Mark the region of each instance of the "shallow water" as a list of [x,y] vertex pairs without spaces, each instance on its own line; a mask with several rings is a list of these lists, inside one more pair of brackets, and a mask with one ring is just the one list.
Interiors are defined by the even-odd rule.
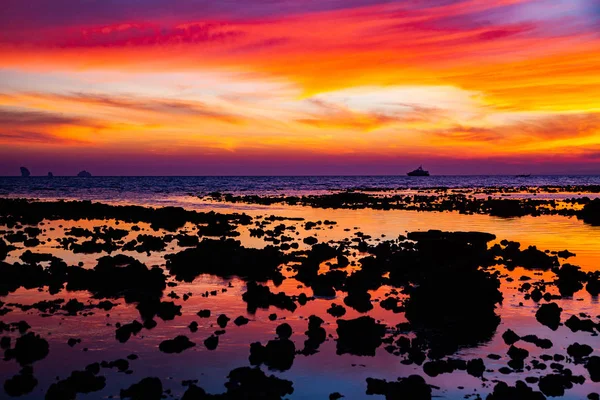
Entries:
[[[274,337],[277,324],[287,322],[293,327],[296,347],[302,348],[308,316],[315,314],[324,319],[326,332],[332,335],[320,348],[319,353],[311,356],[297,355],[291,369],[284,372],[268,371],[295,384],[292,399],[326,398],[331,392],[340,392],[348,399],[377,398],[365,395],[367,376],[390,380],[416,373],[425,377],[428,383],[438,386],[433,395],[445,399],[459,399],[478,392],[483,397],[493,389],[493,379],[513,382],[526,376],[540,376],[550,372],[503,375],[496,371],[507,363],[506,350],[501,334],[509,327],[521,335],[532,334],[553,340],[554,348],[543,351],[528,343],[519,343],[533,355],[566,353],[566,347],[574,342],[590,344],[597,355],[600,351],[600,339],[585,332],[573,333],[562,325],[556,332],[538,323],[534,316],[538,306],[518,292],[518,278],[523,275],[550,281],[554,278],[550,272],[538,275],[517,267],[502,279],[503,304],[496,310],[503,320],[492,340],[477,347],[463,349],[454,357],[483,358],[487,368],[495,371],[484,374],[485,382],[459,371],[431,378],[423,374],[422,366],[400,364],[399,358],[378,347],[375,358],[335,354],[335,319],[325,312],[332,301],[343,305],[343,295],[334,299],[316,299],[299,308],[293,313],[272,308],[249,314],[241,297],[246,284],[238,279],[227,280],[207,275],[165,290],[165,295],[172,290],[179,295],[193,293],[187,301],[176,299],[184,314],[171,321],[158,320],[158,326],[150,331],[144,330],[124,344],[114,340],[115,322],[127,323],[139,318],[138,310],[120,300],[119,305],[108,313],[98,310],[88,317],[56,315],[42,318],[36,310],[25,313],[16,309],[0,318],[4,323],[25,320],[50,343],[50,355],[33,366],[39,383],[35,390],[22,399],[40,399],[56,377],[65,378],[74,370],[80,370],[92,362],[122,358],[131,353],[137,354],[140,359],[130,362],[131,376],[108,369],[101,372],[107,377],[107,387],[101,391],[77,396],[82,399],[118,397],[119,391],[147,376],[160,376],[165,388],[172,389],[173,398],[180,398],[185,389],[181,385],[181,380],[198,379],[198,385],[212,393],[221,393],[228,373],[234,368],[248,365],[249,344],[256,341],[264,343]],[[437,229],[449,231],[478,231],[494,233],[497,238],[521,242],[522,246],[536,245],[539,249],[557,251],[567,249],[577,255],[566,262],[578,265],[585,271],[597,271],[600,260],[600,227],[589,226],[574,218],[551,216],[505,219],[481,215],[463,215],[455,213],[368,210],[329,210],[300,207],[212,204],[190,197],[178,202],[191,208],[224,212],[244,212],[254,217],[272,215],[303,218],[307,221],[332,220],[338,222],[335,226],[309,231],[300,228],[303,222],[283,221],[287,225],[297,225],[300,239],[310,235],[322,241],[339,241],[359,231],[372,236],[370,242],[395,238],[410,231]],[[600,311],[597,300],[583,290],[573,296],[556,301],[563,309],[563,321],[573,314],[588,313],[596,321]],[[91,298],[87,292],[62,292],[52,297],[45,291],[20,289],[0,300],[6,303],[29,303],[52,298],[77,299],[85,303]],[[64,230],[72,226],[87,227],[106,225],[127,229],[132,225],[113,221],[58,221],[45,222],[43,240],[62,237]],[[239,315],[248,316],[250,323],[239,328],[230,322],[215,351],[208,351],[201,343],[217,329],[215,317],[223,312],[233,319]],[[33,249],[34,252],[50,252],[71,265],[81,262],[91,269],[102,254],[76,254],[44,244]],[[179,354],[165,354],[158,351],[158,343],[182,334],[187,336],[197,345]],[[150,266],[165,266],[164,254],[179,251],[174,242],[163,252],[142,253],[118,251],[136,258]],[[565,399],[581,399],[591,392],[600,390],[600,385],[589,380],[583,385],[577,385],[566,392]],[[389,325],[405,321],[402,313],[394,314],[376,305],[369,314]],[[311,293],[311,289],[299,288],[291,273],[286,272],[287,279],[277,289],[288,294]],[[267,243],[261,239],[250,237],[247,227],[239,227],[239,239],[247,247],[264,247]],[[19,366],[13,362],[0,362],[0,378],[4,380],[18,372]],[[198,319],[195,312],[205,308],[213,310],[210,319]],[[165,196],[161,199],[142,199],[139,203],[161,205],[171,196]],[[203,292],[225,288],[227,292],[202,298]],[[70,337],[82,339],[82,343],[72,348],[65,344]],[[24,249],[12,251],[6,261],[15,262]],[[199,323],[199,331],[191,334],[187,327],[192,320]],[[382,288],[372,294],[374,299],[382,299],[389,288]],[[568,365],[574,373],[589,376],[581,366]],[[348,307],[345,320],[362,315]],[[498,362],[485,358],[489,353],[504,355]],[[269,321],[267,315],[277,313],[278,321]],[[149,232],[147,224],[137,224]],[[193,233],[195,228],[190,225],[185,228]],[[130,237],[136,237],[139,232],[131,232]],[[308,247],[299,240],[301,248]],[[126,202],[134,203],[130,196]]]

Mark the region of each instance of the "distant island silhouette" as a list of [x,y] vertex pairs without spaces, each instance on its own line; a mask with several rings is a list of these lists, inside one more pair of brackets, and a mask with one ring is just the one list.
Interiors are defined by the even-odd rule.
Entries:
[[29,177],[31,174],[27,167],[20,167],[20,172],[22,177]]
[[92,177],[92,174],[89,172],[85,170],[80,171],[77,175],[79,177]]

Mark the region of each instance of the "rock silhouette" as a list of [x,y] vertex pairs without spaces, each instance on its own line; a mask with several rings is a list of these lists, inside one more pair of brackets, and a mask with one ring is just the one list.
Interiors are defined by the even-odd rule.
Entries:
[[22,177],[29,177],[31,174],[29,170],[25,167],[20,167],[20,173]]

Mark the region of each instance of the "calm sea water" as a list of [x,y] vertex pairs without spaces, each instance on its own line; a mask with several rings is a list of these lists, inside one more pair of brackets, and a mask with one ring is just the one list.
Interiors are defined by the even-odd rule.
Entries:
[[600,176],[533,176],[526,178],[493,175],[495,176],[443,176],[421,177],[393,176],[333,176],[221,177],[95,177],[91,178],[63,177],[48,178],[44,177],[0,177],[0,196],[102,200],[114,202],[137,202],[152,203],[152,200],[203,195],[216,191],[237,194],[312,194],[338,190],[359,188],[399,189],[444,187],[455,188],[509,187],[553,185],[557,186],[572,185],[600,185]]

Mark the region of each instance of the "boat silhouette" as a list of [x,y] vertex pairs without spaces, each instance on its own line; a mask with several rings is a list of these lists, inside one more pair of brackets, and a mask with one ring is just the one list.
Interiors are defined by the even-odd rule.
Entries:
[[429,172],[423,169],[422,166],[418,166],[420,167],[406,174],[409,176],[428,176],[430,175]]

